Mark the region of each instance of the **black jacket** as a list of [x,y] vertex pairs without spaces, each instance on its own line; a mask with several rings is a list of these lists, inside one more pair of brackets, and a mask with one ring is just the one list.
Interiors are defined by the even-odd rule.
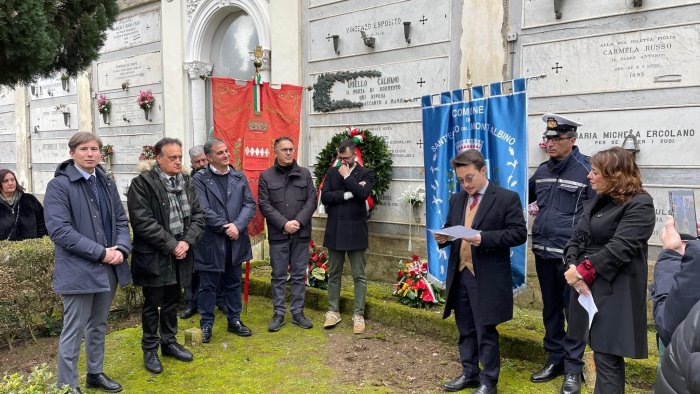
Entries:
[[529,203],[537,201],[539,212],[534,219],[532,230],[532,249],[534,254],[544,259],[562,259],[564,247],[570,238],[583,210],[583,202],[596,196],[590,185],[587,175],[591,168],[588,156],[582,155],[575,145],[572,151],[567,157],[560,161],[551,159],[541,164],[529,180]]
[[578,294],[572,290],[569,302],[568,337],[579,340],[587,340],[593,351],[631,358],[647,358],[647,303],[648,249],[647,242],[653,231],[655,223],[655,213],[652,197],[644,192],[631,197],[625,204],[616,204],[608,197],[598,197],[586,203],[583,214],[576,228],[574,235],[565,248],[566,263],[576,265],[587,257],[596,270],[597,276],[590,287],[598,311],[589,330],[588,314],[578,301]]
[[268,237],[271,242],[285,240],[291,237],[283,233],[284,225],[291,220],[297,220],[301,225],[301,229],[291,236],[306,239],[311,239],[311,219],[316,207],[315,190],[310,170],[298,166],[296,161],[292,162],[292,167],[287,174],[280,167],[276,160],[275,165],[264,171],[259,177],[258,192],[258,204],[262,215],[266,218],[268,230]]
[[127,196],[127,204],[134,237],[131,267],[134,284],[141,286],[157,287],[177,283],[176,268],[178,273],[181,286],[188,286],[191,282],[194,246],[202,236],[204,224],[204,213],[200,205],[190,176],[183,174],[185,181],[185,190],[191,209],[190,216],[183,221],[184,230],[182,240],[188,243],[190,248],[185,258],[181,260],[174,259],[172,252],[179,241],[169,231],[169,198],[156,170],[145,171],[132,180]]
[[695,394],[700,393],[700,300],[692,308],[685,319],[674,332],[670,344],[666,349],[658,372],[654,390],[654,394]]
[[[326,174],[321,193],[321,201],[325,206],[328,215],[325,232],[323,246],[331,249],[347,251],[352,250],[363,250],[368,248],[368,233],[366,199],[371,193],[375,178],[372,170],[362,167],[358,163],[347,178],[343,178],[336,167],[330,168]],[[346,191],[352,192],[353,197],[347,200],[343,199]],[[364,186],[359,184],[365,182]]]
[[[513,292],[510,248],[523,244],[527,238],[527,230],[520,198],[515,192],[501,188],[490,182],[482,198],[471,227],[481,231],[481,244],[477,247],[472,246],[472,257],[477,284],[479,304],[474,314],[481,325],[494,325],[512,319],[513,311]],[[460,262],[461,238],[438,246],[443,247],[451,245],[446,282],[446,304],[442,318],[447,318],[455,307],[454,298],[451,294],[452,283]],[[469,195],[463,190],[451,196],[448,214],[444,228],[464,224],[465,211]]]
[[43,207],[36,198],[31,194],[20,192],[21,195],[17,202],[11,207],[3,201],[0,201],[0,240],[5,240],[16,241],[34,238],[40,238],[48,234],[44,222]]
[[650,290],[654,304],[654,322],[659,336],[664,344],[668,345],[675,329],[686,316],[690,310],[700,298],[700,241],[689,241],[687,245],[683,256],[672,250],[662,250],[656,262],[654,273],[654,281]]

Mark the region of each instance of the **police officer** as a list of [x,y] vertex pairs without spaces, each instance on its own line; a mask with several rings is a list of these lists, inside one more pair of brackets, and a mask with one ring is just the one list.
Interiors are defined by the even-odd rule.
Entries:
[[535,256],[536,266],[543,302],[543,320],[545,328],[544,347],[549,356],[543,369],[531,375],[530,381],[537,383],[549,381],[563,374],[565,375],[560,393],[579,393],[583,363],[582,358],[586,343],[568,338],[565,329],[565,313],[568,308],[569,298],[569,287],[564,278],[563,249],[570,238],[582,212],[583,202],[594,197],[595,193],[591,188],[587,176],[591,168],[588,156],[583,155],[575,144],[577,137],[577,128],[582,124],[560,115],[548,113],[543,116],[546,128],[543,138],[549,159],[541,164],[529,180],[529,213],[535,216],[532,231],[532,249]]

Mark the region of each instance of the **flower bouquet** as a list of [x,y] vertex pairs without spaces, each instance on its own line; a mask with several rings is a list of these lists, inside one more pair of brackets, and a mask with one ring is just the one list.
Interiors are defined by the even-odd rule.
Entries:
[[107,99],[105,95],[101,95],[98,97],[97,104],[97,109],[100,114],[104,115],[108,115],[111,111],[111,101]]
[[111,144],[107,144],[102,146],[101,151],[103,158],[103,160],[105,160],[110,157],[114,154],[114,150],[112,145]]
[[427,280],[428,266],[427,261],[420,260],[417,255],[413,255],[411,259],[407,259],[400,261],[401,270],[398,273],[398,282],[394,286],[394,290],[393,294],[399,298],[399,303],[415,308],[428,308],[435,304],[444,303],[444,298],[443,294],[435,290]]
[[410,186],[402,192],[399,198],[403,201],[411,205],[412,206],[417,207],[421,205],[425,202],[425,190],[422,185],[415,188]]
[[136,100],[139,107],[145,111],[150,111],[154,105],[155,99],[151,91],[152,90],[149,90],[145,92],[144,91],[140,91],[139,95]]
[[140,162],[141,161],[146,160],[154,160],[155,158],[155,151],[153,146],[147,145],[142,146],[142,151],[139,157]]
[[328,288],[328,279],[329,275],[328,256],[326,248],[316,246],[312,239],[309,245],[310,253],[307,270],[307,285],[311,287],[319,288],[324,290]]

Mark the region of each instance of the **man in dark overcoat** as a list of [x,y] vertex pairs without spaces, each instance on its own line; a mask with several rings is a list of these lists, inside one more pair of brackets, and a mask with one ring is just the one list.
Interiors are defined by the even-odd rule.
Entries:
[[182,173],[182,144],[178,139],[162,138],[154,147],[157,162],[151,170],[143,172],[132,181],[127,194],[127,203],[134,236],[134,250],[132,258],[132,272],[135,284],[141,286],[144,297],[142,312],[142,349],[144,353],[144,365],[149,372],[157,374],[164,370],[157,353],[160,344],[162,356],[169,356],[181,361],[192,361],[193,354],[175,340],[178,328],[177,313],[181,285],[188,285],[191,279],[192,265],[192,249],[201,236],[204,223],[204,214],[197,199],[190,176]]
[[[446,391],[458,391],[467,388],[478,388],[473,393],[484,394],[495,394],[500,368],[500,360],[497,325],[511,319],[513,314],[512,275],[509,249],[524,243],[528,237],[521,200],[517,193],[497,186],[487,179],[484,158],[478,150],[470,149],[462,152],[452,159],[451,164],[463,189],[451,196],[445,227],[464,225],[480,231],[477,235],[467,238],[450,240],[446,235],[433,235],[440,247],[451,246],[446,282],[446,302],[443,318],[448,318],[453,309],[459,334],[458,344],[463,371],[457,378],[442,385]],[[479,361],[483,366],[483,370],[479,370]]]
[[127,218],[116,187],[99,165],[101,154],[102,142],[96,135],[88,132],[78,132],[72,136],[68,143],[71,159],[60,164],[55,172],[55,177],[48,183],[44,201],[45,207],[44,211],[46,227],[55,247],[54,284],[56,293],[61,295],[63,306],[63,325],[59,341],[57,386],[61,387],[68,386],[71,393],[80,393],[78,382],[78,361],[81,344],[84,338],[87,369],[86,382],[88,387],[94,387],[109,392],[119,392],[123,387],[103,372],[107,318],[117,285],[126,286],[131,280],[126,257],[132,248]]
[[316,209],[316,195],[310,170],[299,166],[294,158],[295,147],[291,139],[283,136],[276,139],[273,146],[276,157],[274,165],[262,173],[259,178],[258,195],[259,208],[267,223],[270,253],[273,317],[267,328],[271,332],[276,332],[284,325],[286,312],[285,303],[286,282],[289,273],[291,293],[290,309],[292,316],[292,323],[306,329],[312,328],[313,324],[303,313],[306,285],[306,277],[310,251],[309,246],[312,228],[311,221],[313,213]]
[[241,288],[242,263],[252,258],[252,250],[247,227],[256,212],[256,204],[247,180],[243,173],[234,169],[230,162],[230,154],[225,142],[215,139],[207,142],[203,147],[209,164],[194,176],[197,193],[206,218],[206,224],[203,238],[195,250],[195,268],[200,278],[198,300],[203,343],[211,342],[217,291],[221,282],[227,309],[228,332],[241,336],[251,336],[251,330],[239,319],[242,309]]
[[362,166],[356,161],[356,144],[350,139],[344,139],[337,148],[337,157],[341,165],[337,167],[331,167],[327,172],[322,186],[321,201],[324,205],[328,214],[323,245],[328,248],[330,269],[328,283],[329,308],[324,323],[325,328],[332,328],[342,320],[339,311],[341,279],[346,253],[350,262],[354,284],[354,303],[353,330],[357,335],[365,331],[364,310],[367,285],[365,272],[366,252],[368,246],[367,205],[366,200],[370,196],[374,181],[374,172]]

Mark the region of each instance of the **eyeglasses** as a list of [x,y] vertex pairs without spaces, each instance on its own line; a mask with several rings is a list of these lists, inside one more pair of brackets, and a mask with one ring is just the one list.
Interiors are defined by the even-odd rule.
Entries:
[[279,149],[281,152],[288,153],[293,153],[295,150],[295,148],[281,148]]
[[458,177],[457,180],[460,184],[471,184],[476,176],[478,175],[476,174],[472,174],[462,178]]
[[353,155],[345,157],[339,156],[338,155],[338,160],[345,161],[349,161],[355,157],[355,154],[353,154]]
[[556,143],[573,138],[573,137],[558,137],[551,136],[553,137],[543,137],[543,142],[547,143],[551,141],[552,142]]

